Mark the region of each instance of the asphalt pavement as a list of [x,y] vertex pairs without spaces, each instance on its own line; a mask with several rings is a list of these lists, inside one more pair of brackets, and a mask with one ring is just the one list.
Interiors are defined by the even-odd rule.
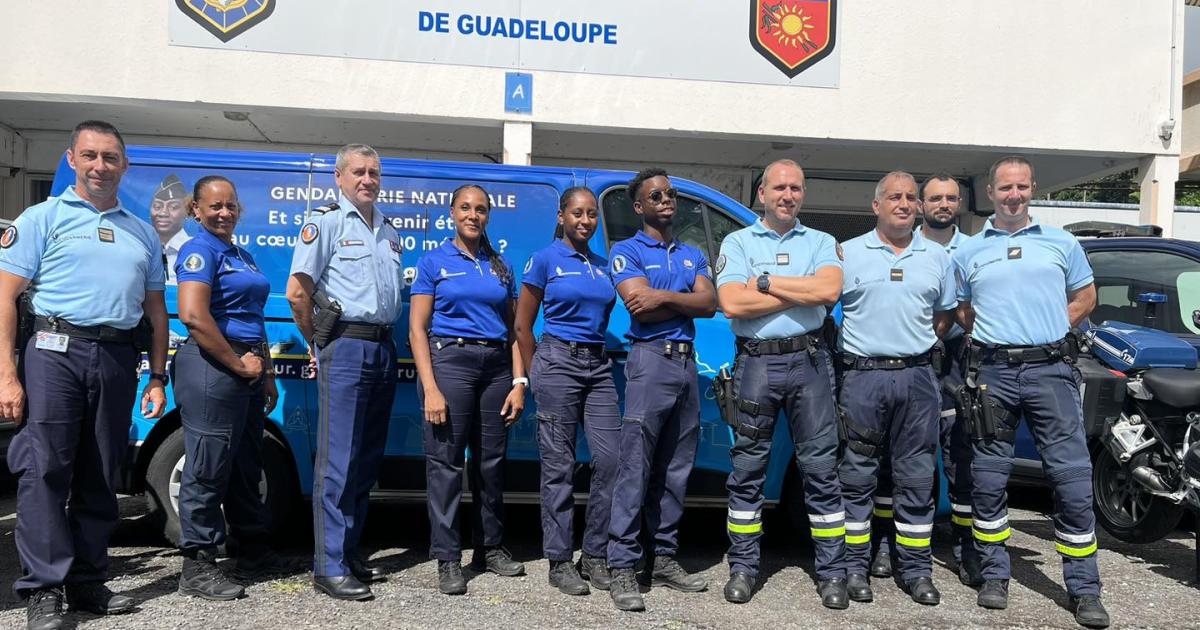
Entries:
[[[182,557],[147,528],[143,497],[122,497],[123,521],[113,540],[110,587],[141,602],[133,614],[107,617],[71,612],[68,626],[87,629],[352,628],[431,628],[449,630],[482,628],[729,629],[809,628],[1074,628],[1054,546],[1048,492],[1033,488],[1013,493],[1011,553],[1014,573],[1009,609],[989,612],[975,606],[975,591],[961,585],[949,569],[948,524],[935,529],[935,581],[944,596],[940,607],[923,607],[911,601],[889,580],[874,580],[876,602],[852,605],[846,612],[822,609],[814,592],[811,548],[806,544],[807,532],[796,532],[780,513],[768,520],[761,585],[751,604],[737,606],[724,602],[721,591],[727,576],[723,509],[690,509],[683,524],[680,561],[687,569],[705,574],[710,584],[707,593],[687,594],[656,588],[646,593],[646,613],[623,613],[614,609],[607,593],[594,590],[590,596],[568,597],[547,586],[547,562],[540,557],[541,524],[536,506],[509,506],[507,543],[516,558],[526,563],[528,575],[516,579],[469,572],[469,595],[446,597],[436,591],[436,565],[427,558],[428,525],[422,505],[374,504],[363,544],[372,561],[389,571],[388,581],[374,585],[376,599],[366,602],[339,602],[313,592],[311,585],[309,524],[301,522],[290,528],[283,552],[296,566],[290,574],[247,585],[248,596],[235,602],[215,603],[177,595],[176,588]],[[1166,539],[1149,545],[1128,545],[1101,532],[1099,558],[1104,586],[1104,600],[1117,627],[1200,628],[1200,590],[1194,582],[1195,543],[1190,532],[1177,531]],[[0,628],[24,628],[25,608],[8,587],[19,573],[14,544],[15,488],[10,481],[0,483],[0,604]]]

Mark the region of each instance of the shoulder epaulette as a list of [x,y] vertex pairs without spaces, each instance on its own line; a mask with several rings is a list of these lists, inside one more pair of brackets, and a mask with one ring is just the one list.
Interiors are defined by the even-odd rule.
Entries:
[[328,212],[335,211],[339,209],[339,204],[335,202],[327,205],[313,208],[311,212],[318,214],[324,214]]

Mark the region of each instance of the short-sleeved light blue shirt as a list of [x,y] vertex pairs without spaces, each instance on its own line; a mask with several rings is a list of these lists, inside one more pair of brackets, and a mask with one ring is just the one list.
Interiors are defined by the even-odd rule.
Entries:
[[[948,243],[943,246],[948,256],[948,264],[951,264],[950,270],[950,274],[953,279],[953,268],[950,260],[961,244],[965,242],[969,237],[955,226],[953,235]],[[957,339],[965,333],[961,326],[956,322],[951,325],[950,329],[945,335],[944,339]],[[938,244],[930,238],[925,238],[926,242],[931,245]],[[918,227],[915,232],[920,233],[922,228]]]
[[947,254],[942,247],[915,232],[908,247],[898,254],[880,239],[876,229],[842,244],[844,277],[842,295],[843,314],[841,346],[845,352],[863,357],[909,357],[927,352],[937,340],[933,327],[933,312],[953,310],[956,306],[955,285]]
[[[634,237],[616,243],[612,246],[610,267],[613,286],[618,287],[625,280],[636,277],[645,277],[651,288],[686,293],[693,292],[698,277],[710,277],[709,262],[700,250],[676,240],[666,243],[657,240],[640,230]],[[626,336],[633,341],[667,340],[674,341],[694,341],[695,327],[693,318],[680,315],[658,323],[643,323],[632,317],[630,328]]]
[[393,227],[385,220],[381,211],[375,207],[372,226],[368,226],[362,214],[344,196],[339,194],[338,208],[311,216],[302,228],[293,256],[290,274],[304,273],[312,278],[318,290],[322,290],[329,299],[337,301],[343,307],[341,321],[391,325],[400,317],[402,307],[401,292],[403,285],[400,241]]
[[105,325],[120,329],[131,329],[141,320],[147,291],[164,291],[166,271],[160,241],[150,225],[120,205],[102,212],[81,198],[72,186],[59,195],[28,209],[0,237],[0,269],[31,280],[32,309],[37,315],[59,318],[77,326]]
[[971,302],[975,312],[973,339],[987,344],[1006,345],[1042,345],[1062,339],[1071,328],[1067,313],[1067,294],[1093,283],[1093,273],[1085,254],[1075,237],[1060,228],[1042,225],[1030,218],[1030,224],[1012,234],[995,228],[992,220],[988,221],[982,231],[961,245],[952,257],[958,288],[958,300]]
[[[723,241],[715,269],[718,277],[718,286],[733,282],[745,283],[765,273],[781,276],[811,276],[819,269],[826,266],[841,267],[835,239],[827,233],[803,226],[798,220],[791,230],[781,236],[759,219],[749,226],[728,235]],[[828,311],[826,306],[798,306],[752,319],[733,319],[730,326],[736,336],[761,339],[787,338],[811,332],[820,328]]]

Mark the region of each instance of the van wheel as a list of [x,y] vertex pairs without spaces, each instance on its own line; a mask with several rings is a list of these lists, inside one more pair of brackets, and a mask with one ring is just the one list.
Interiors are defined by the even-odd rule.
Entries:
[[1126,467],[1122,465],[1102,443],[1096,442],[1092,448],[1093,470],[1093,487],[1096,518],[1103,528],[1119,540],[1129,543],[1140,544],[1157,541],[1175,529],[1184,513],[1184,508],[1152,494],[1131,477]]
[[[161,444],[151,459],[146,473],[147,503],[153,528],[174,546],[180,542],[179,495],[185,458],[183,428],[170,434]],[[268,432],[264,432],[262,450],[263,472],[259,487],[270,516],[270,530],[273,535],[286,530],[281,525],[289,521],[298,499],[298,485],[292,466],[288,449],[281,441]]]

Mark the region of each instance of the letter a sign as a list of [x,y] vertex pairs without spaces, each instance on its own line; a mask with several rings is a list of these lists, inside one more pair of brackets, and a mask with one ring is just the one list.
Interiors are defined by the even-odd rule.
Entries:
[[750,0],[749,39],[753,48],[791,79],[830,54],[834,49],[836,28],[837,0]]

